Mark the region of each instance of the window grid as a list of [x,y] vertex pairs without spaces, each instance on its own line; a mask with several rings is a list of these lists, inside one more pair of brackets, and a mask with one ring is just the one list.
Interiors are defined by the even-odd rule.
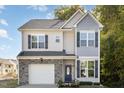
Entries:
[[[95,45],[95,32],[80,32],[80,46],[83,47],[94,47]],[[82,46],[81,42],[82,40],[86,40],[86,46]],[[93,46],[91,46],[89,45],[89,41],[90,41],[93,40]],[[82,34],[86,34],[86,39],[81,38],[82,36]],[[88,37],[91,35],[89,34],[93,34],[94,35],[92,39]]]
[[[38,49],[45,48],[45,35],[31,35],[31,47],[33,49]],[[35,42],[34,40],[33,42],[32,37],[36,37],[37,39]],[[32,43],[33,45],[33,43],[37,43],[36,44],[37,47],[33,47]],[[43,47],[40,47],[40,43],[43,43]],[[44,40],[40,40],[40,37],[44,38],[42,39]]]
[[60,41],[60,37],[58,36],[56,36],[56,43],[59,43]]
[[[37,48],[38,44],[37,43],[38,39],[36,35],[32,35],[34,36],[31,36],[32,41],[32,45],[31,48]],[[33,47],[33,43],[34,45],[36,42],[36,47]],[[36,41],[32,39],[34,38],[32,37],[36,38]]]
[[[39,35],[39,40],[38,45],[39,43],[39,48],[45,48],[45,37],[44,36],[40,36]],[[43,45],[43,47],[40,46],[41,42]],[[42,40],[40,40],[41,37],[44,39]]]
[[[95,66],[95,61],[94,60],[90,61],[86,61],[85,59],[85,61],[81,61],[80,66],[80,68],[81,66],[80,71],[83,70],[85,70],[86,76],[88,78],[95,78]],[[88,66],[89,64],[87,63],[92,62],[93,62],[93,66],[94,68],[90,69],[89,68]],[[92,69],[93,73],[93,77],[89,77],[89,70],[91,71]],[[87,67],[83,68],[82,63],[85,63],[86,62],[86,66]],[[82,76],[82,73],[80,73],[80,77],[84,78],[86,78]]]

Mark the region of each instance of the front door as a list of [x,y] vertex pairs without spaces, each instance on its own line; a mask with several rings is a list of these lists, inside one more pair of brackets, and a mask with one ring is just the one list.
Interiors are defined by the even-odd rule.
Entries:
[[68,83],[72,81],[72,66],[70,65],[65,65],[65,82]]

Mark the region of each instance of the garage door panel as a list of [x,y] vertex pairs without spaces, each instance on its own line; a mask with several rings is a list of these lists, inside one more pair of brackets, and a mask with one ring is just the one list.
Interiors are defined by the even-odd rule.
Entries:
[[29,84],[54,84],[54,64],[31,64],[29,67]]

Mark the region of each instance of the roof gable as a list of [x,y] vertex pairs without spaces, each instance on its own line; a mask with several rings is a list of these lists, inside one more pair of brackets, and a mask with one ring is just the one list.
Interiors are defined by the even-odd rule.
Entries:
[[60,28],[69,28],[73,27],[74,24],[84,15],[83,11],[79,9],[80,10],[78,10],[66,21],[65,22]]
[[93,15],[89,10],[88,12],[83,15],[75,24],[74,26],[76,27],[85,17],[89,15],[94,21],[95,23],[96,21],[96,25],[97,23],[100,28],[103,28],[103,26]]

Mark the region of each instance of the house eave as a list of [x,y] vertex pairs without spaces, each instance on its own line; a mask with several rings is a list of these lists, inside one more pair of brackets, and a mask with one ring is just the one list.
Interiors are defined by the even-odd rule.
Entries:
[[74,56],[19,56],[17,57],[18,61],[20,59],[76,59],[78,57]]
[[35,31],[33,30],[38,31],[42,30],[41,31],[43,30],[44,31],[49,31],[47,30],[52,31],[66,31],[64,30],[68,31],[72,31],[72,28],[67,28],[69,29],[17,29],[21,32],[22,31]]

